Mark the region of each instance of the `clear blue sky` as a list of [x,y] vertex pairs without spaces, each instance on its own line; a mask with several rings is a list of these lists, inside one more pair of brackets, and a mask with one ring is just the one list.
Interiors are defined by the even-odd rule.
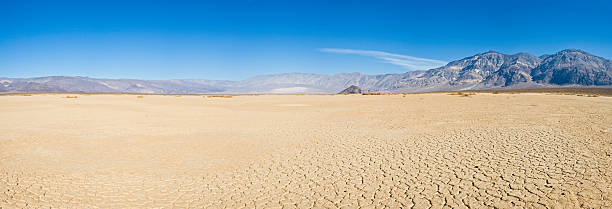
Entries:
[[612,5],[611,1],[423,1],[231,1],[84,1],[54,1],[2,0],[0,4],[0,77],[30,77],[54,75],[72,75],[111,78],[161,79],[194,78],[240,80],[256,75],[293,72],[318,73],[362,72],[367,74],[398,73],[434,66],[489,50],[505,53],[529,52],[538,55],[555,52],[567,48],[577,48],[608,59],[612,58]]

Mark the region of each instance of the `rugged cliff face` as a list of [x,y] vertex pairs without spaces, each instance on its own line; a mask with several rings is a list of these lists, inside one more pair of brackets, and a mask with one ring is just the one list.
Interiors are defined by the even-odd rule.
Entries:
[[507,55],[504,63],[500,68],[500,69],[494,72],[488,77],[484,81],[485,84],[491,86],[501,86],[505,87],[521,83],[528,82],[532,81],[531,70],[541,63],[541,59],[537,57],[530,54],[524,53],[520,53],[513,55]]

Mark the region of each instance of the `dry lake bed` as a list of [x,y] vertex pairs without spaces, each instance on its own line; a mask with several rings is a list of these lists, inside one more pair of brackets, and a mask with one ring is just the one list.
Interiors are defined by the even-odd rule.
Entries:
[[434,93],[401,95],[264,95],[213,97],[208,96],[59,94],[0,95],[0,208],[329,208],[554,208],[612,208],[612,97],[594,97],[537,93],[454,95]]

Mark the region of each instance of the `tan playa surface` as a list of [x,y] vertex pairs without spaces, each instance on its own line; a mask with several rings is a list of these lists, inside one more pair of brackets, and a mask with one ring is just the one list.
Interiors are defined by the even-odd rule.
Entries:
[[593,97],[528,93],[516,94],[495,94],[481,93],[467,97],[439,93],[404,95],[276,95],[220,97],[146,95],[142,98],[132,95],[80,95],[76,98],[67,98],[61,94],[10,95],[0,96],[0,208],[26,208],[44,206],[64,208],[268,208],[473,208],[486,207],[509,208],[539,208],[559,206],[569,208],[612,208],[612,97]]

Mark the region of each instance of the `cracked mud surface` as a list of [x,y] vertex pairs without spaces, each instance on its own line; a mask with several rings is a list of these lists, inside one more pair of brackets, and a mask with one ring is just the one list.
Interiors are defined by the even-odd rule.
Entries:
[[442,94],[393,95],[281,96],[235,96],[231,98],[210,98],[199,96],[145,96],[139,99],[134,95],[80,95],[72,100],[60,95],[50,94],[29,96],[0,96],[0,208],[326,208],[553,208],[612,208],[612,98],[535,94],[481,94],[465,97]]

